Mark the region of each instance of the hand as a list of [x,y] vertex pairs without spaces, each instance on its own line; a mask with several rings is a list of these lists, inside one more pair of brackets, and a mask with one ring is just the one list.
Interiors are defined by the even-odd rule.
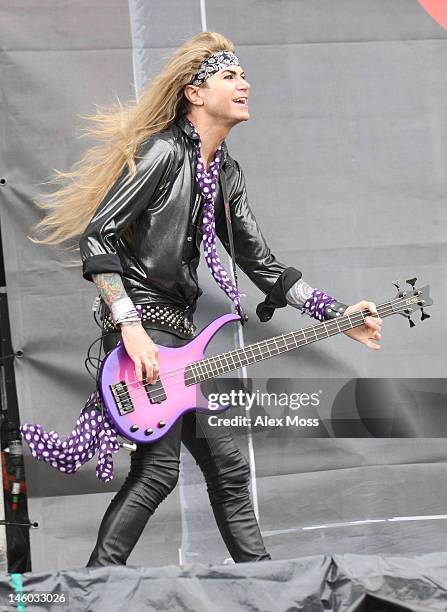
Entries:
[[376,315],[376,317],[366,315],[364,324],[360,326],[344,332],[348,336],[364,344],[369,348],[375,350],[379,350],[382,346],[377,342],[372,341],[381,339],[381,328],[383,323],[382,319],[378,318],[377,308],[373,302],[363,300],[356,304],[349,306],[343,315],[347,315],[366,309],[368,309],[371,313]]
[[143,381],[143,370],[145,373],[148,384],[154,384],[159,376],[158,349],[141,324],[138,323],[130,325],[122,325],[121,330],[122,339],[127,353],[134,363],[135,369],[136,380]]

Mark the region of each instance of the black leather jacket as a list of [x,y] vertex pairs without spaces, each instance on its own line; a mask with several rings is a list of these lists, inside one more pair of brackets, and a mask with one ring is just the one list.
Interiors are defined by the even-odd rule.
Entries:
[[[202,293],[198,285],[197,270],[200,254],[202,206],[195,174],[194,136],[188,122],[182,117],[166,131],[150,138],[142,144],[136,159],[137,175],[130,181],[128,167],[124,170],[96,211],[80,240],[84,279],[92,280],[91,274],[114,272],[121,274],[126,292],[135,303],[154,302],[169,303],[194,310],[197,298]],[[231,213],[237,265],[244,271],[261,291],[267,295],[286,268],[271,252],[248,204],[243,173],[238,164],[229,154],[223,143],[221,171],[225,174]],[[221,187],[219,183],[215,204],[216,232],[228,252],[229,247]]]

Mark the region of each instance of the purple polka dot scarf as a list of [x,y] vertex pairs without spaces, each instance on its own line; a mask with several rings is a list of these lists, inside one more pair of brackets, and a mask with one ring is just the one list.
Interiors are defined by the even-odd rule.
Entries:
[[34,458],[47,463],[52,467],[68,474],[73,474],[99,451],[96,472],[97,479],[108,483],[113,477],[113,465],[112,454],[118,452],[120,447],[117,438],[117,432],[102,413],[94,391],[87,401],[71,433],[63,442],[55,431],[46,432],[40,424],[23,424],[20,429],[23,440],[27,443]]
[[241,313],[240,300],[240,293],[229,277],[222,264],[217,251],[216,242],[216,234],[214,210],[214,202],[216,194],[220,168],[221,152],[221,147],[216,151],[214,159],[211,163],[207,172],[200,150],[200,137],[191,122],[189,123],[198,139],[197,144],[195,149],[196,153],[196,178],[200,188],[204,203],[203,210],[203,223],[202,227],[203,235],[203,244],[205,259],[213,277],[219,286],[228,296],[233,302],[236,308],[236,312]]
[[312,293],[308,299],[307,299],[302,308],[302,313],[307,314],[312,317],[320,321],[325,321],[325,309],[329,306],[336,301],[335,298],[319,290],[314,289]]

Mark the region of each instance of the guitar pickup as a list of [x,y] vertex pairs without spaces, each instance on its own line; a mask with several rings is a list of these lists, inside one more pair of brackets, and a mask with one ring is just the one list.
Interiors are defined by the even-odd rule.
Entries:
[[166,400],[167,398],[165,391],[160,379],[158,379],[154,385],[148,385],[150,384],[145,385],[147,394],[149,400],[152,404],[156,403],[160,403]]
[[111,385],[110,386],[111,391],[116,403],[120,416],[123,416],[134,411],[135,410],[126,384],[123,380],[119,382]]

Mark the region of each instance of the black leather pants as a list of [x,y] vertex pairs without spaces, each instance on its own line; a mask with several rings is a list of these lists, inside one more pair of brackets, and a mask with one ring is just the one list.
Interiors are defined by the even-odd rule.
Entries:
[[[211,505],[221,535],[234,561],[241,562],[267,560],[271,557],[266,551],[249,495],[249,465],[227,430],[209,426],[206,414],[191,412],[180,419],[165,437],[152,444],[138,445],[137,450],[131,454],[131,464],[129,473],[121,488],[108,507],[100,526],[97,542],[88,562],[87,566],[125,565],[128,557],[138,540],[148,520],[162,501],[175,487],[178,479],[180,444],[184,443],[195,459],[204,474]],[[151,337],[158,344],[168,346],[181,346],[187,342],[172,334],[162,331],[147,329]],[[119,339],[119,334],[109,334],[104,350],[109,351]]]

